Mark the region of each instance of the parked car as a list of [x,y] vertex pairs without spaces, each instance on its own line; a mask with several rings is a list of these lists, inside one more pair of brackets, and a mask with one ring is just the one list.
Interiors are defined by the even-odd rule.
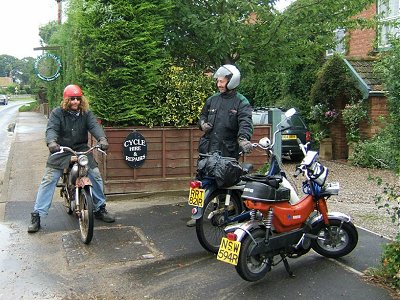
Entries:
[[8,103],[8,99],[7,95],[1,94],[0,95],[0,103],[4,105],[7,105]]
[[[282,156],[289,156],[292,161],[298,161],[303,158],[303,154],[297,142],[298,137],[302,142],[304,144],[311,141],[311,134],[299,112],[297,113],[291,118],[292,125],[293,125],[291,129],[282,132]],[[272,122],[269,112],[271,110],[267,108],[263,108],[259,109],[254,109],[253,114],[253,125],[267,124],[271,124]],[[282,109],[282,119],[284,116],[283,112],[286,110]]]

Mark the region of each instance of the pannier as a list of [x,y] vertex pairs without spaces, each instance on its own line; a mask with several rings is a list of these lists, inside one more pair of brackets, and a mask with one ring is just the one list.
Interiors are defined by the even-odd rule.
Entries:
[[237,184],[240,180],[243,173],[243,169],[235,159],[231,158],[226,158],[221,156],[217,153],[214,153],[210,156],[199,160],[197,168],[197,178],[202,181],[204,178],[209,177],[214,178],[218,187],[228,187]]

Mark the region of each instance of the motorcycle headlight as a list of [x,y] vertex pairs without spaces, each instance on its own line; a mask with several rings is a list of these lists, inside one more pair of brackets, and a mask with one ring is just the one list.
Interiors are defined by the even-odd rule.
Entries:
[[87,165],[89,161],[87,156],[85,155],[81,155],[80,157],[79,155],[78,162],[81,166],[85,166]]

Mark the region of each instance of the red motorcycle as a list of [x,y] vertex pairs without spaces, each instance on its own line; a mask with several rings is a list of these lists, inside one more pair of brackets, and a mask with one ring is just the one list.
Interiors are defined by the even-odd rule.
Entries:
[[[234,265],[239,275],[247,281],[256,281],[261,279],[278,263],[283,262],[289,275],[293,276],[287,258],[296,258],[308,252],[311,248],[321,255],[330,258],[337,258],[347,255],[356,247],[358,240],[358,233],[349,216],[339,212],[328,212],[327,199],[339,193],[339,183],[325,183],[329,170],[319,162],[318,153],[314,151],[307,151],[307,147],[298,140],[300,146],[305,156],[301,163],[296,170],[295,176],[302,174],[307,178],[303,184],[304,196],[295,202],[290,200],[290,191],[279,183],[279,176],[259,178],[255,181],[248,181],[245,186],[242,197],[246,206],[250,211],[251,219],[246,222],[232,225],[225,228],[227,235],[221,242],[217,256],[217,259]],[[275,262],[275,256],[280,256],[279,261]]]

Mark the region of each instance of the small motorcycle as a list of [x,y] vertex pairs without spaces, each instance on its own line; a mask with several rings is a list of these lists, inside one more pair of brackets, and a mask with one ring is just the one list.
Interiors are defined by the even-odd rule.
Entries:
[[[217,256],[218,260],[235,265],[237,272],[246,281],[256,281],[261,279],[276,265],[282,261],[290,276],[294,275],[286,258],[296,258],[306,254],[311,248],[324,257],[337,258],[347,255],[356,247],[358,240],[358,233],[349,216],[339,212],[329,213],[327,207],[327,199],[339,192],[339,182],[325,184],[328,174],[328,169],[319,162],[317,151],[311,151],[298,140],[305,157],[296,169],[295,176],[303,174],[306,178],[303,184],[304,196],[296,201],[290,201],[290,190],[271,181],[271,177],[266,176],[265,180],[248,181],[245,186],[242,197],[246,206],[250,211],[250,220],[243,223],[230,225],[225,228],[226,237],[222,239]],[[274,260],[276,256],[280,256],[278,263]]]
[[74,214],[78,218],[80,230],[80,238],[83,243],[88,244],[91,242],[93,236],[94,218],[94,207],[92,195],[92,184],[88,176],[88,164],[89,162],[87,154],[95,150],[95,149],[106,155],[106,153],[100,149],[100,146],[96,145],[83,152],[77,152],[68,147],[61,146],[60,151],[51,155],[55,155],[63,153],[67,151],[73,154],[71,157],[69,168],[64,169],[62,177],[62,183],[56,185],[61,188],[60,190],[60,195],[64,200],[64,205],[68,214]]
[[[192,206],[192,217],[196,222],[196,234],[199,241],[203,248],[210,252],[217,254],[218,252],[221,240],[226,235],[224,229],[227,225],[251,219],[249,210],[245,207],[241,197],[247,180],[251,180],[259,175],[246,176],[252,169],[252,164],[242,164],[242,172],[241,180],[237,183],[231,186],[223,187],[219,187],[214,176],[199,176],[194,180],[190,182],[190,187],[188,204]],[[270,143],[269,139],[265,137],[258,143],[253,143],[253,148],[260,148],[266,151],[270,157],[270,167],[267,174],[268,176],[283,175],[283,185],[293,190],[292,197],[298,199],[296,193],[287,179],[282,165],[272,151],[274,145]],[[285,112],[285,118],[278,125],[273,137],[275,142],[278,133],[290,128],[290,118],[295,114],[296,110],[292,109]],[[200,159],[211,157],[216,154],[199,154]],[[219,157],[219,159],[236,161],[234,158],[226,157]]]

